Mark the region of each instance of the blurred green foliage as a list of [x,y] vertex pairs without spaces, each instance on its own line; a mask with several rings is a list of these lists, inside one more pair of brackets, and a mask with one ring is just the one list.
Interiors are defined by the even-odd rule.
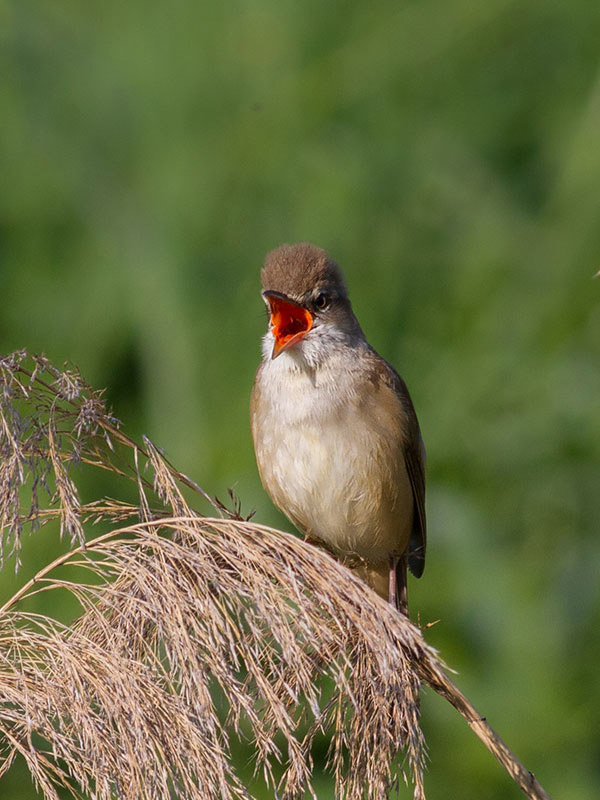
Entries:
[[[410,585],[412,610],[424,622],[442,619],[427,636],[459,674],[458,683],[554,797],[569,800],[600,796],[599,675],[600,550],[598,546],[600,281],[591,279],[600,266],[600,14],[595,0],[465,2],[293,2],[286,0],[210,3],[113,2],[89,3],[7,0],[0,6],[0,352],[22,347],[77,364],[92,385],[105,386],[115,413],[133,435],[145,432],[208,491],[223,497],[231,485],[260,521],[290,528],[265,498],[256,473],[247,417],[248,398],[264,326],[258,272],[265,252],[283,241],[309,240],[329,249],[345,269],[356,311],[372,344],[399,369],[411,388],[428,450],[429,557],[424,579]],[[502,799],[522,796],[452,710],[426,691],[422,720],[430,748],[428,798]],[[55,551],[50,531],[25,542],[23,572],[15,579],[9,566],[0,578],[3,597]],[[21,766],[4,777],[2,796],[21,800],[34,796]],[[332,796],[325,782],[318,797]]]

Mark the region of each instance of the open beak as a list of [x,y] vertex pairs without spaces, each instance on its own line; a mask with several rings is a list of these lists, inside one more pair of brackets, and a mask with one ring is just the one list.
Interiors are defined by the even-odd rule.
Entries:
[[290,300],[284,294],[269,290],[263,292],[263,297],[269,301],[272,330],[275,340],[272,355],[273,359],[286,349],[297,343],[309,332],[313,325],[313,315],[302,306]]

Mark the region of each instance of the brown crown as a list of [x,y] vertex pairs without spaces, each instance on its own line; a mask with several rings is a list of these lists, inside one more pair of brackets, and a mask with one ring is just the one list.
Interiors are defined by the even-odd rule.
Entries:
[[339,296],[347,297],[347,291],[340,268],[325,250],[309,243],[304,242],[293,244],[283,244],[267,254],[264,267],[261,272],[263,290],[277,291],[293,299],[299,300],[316,289],[334,288]]

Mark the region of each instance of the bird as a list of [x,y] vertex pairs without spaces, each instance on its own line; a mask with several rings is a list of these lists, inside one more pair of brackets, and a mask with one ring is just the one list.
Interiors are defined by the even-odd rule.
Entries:
[[416,578],[424,572],[426,546],[425,477],[425,451],[416,412],[406,384],[392,366],[369,344],[353,310],[342,271],[327,251],[308,242],[281,245],[267,254],[261,273],[262,296],[268,311],[268,328],[262,340],[262,358],[256,373],[250,400],[250,422],[260,480],[272,501],[309,540],[322,544],[407,617],[407,567]]

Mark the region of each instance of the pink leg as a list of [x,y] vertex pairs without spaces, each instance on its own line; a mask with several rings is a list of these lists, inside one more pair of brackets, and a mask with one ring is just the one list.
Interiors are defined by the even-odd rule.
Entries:
[[388,597],[388,601],[407,617],[409,617],[407,593],[407,555],[401,556],[390,556],[390,563]]
[[396,605],[397,581],[396,569],[398,561],[398,557],[393,555],[390,558],[389,580],[388,593],[388,602],[393,605]]

